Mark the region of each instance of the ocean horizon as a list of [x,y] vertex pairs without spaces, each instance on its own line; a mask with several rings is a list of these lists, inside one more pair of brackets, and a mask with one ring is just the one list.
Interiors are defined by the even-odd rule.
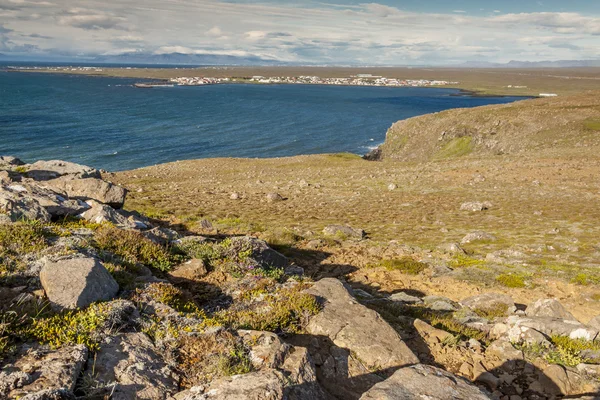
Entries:
[[132,169],[161,163],[190,159],[222,157],[267,158],[312,154],[348,152],[363,155],[383,142],[388,128],[398,120],[453,108],[464,108],[513,102],[524,97],[487,97],[464,95],[458,89],[434,88],[303,85],[284,85],[223,84],[206,86],[139,89],[132,86],[136,79],[0,71],[0,154],[17,156],[29,162],[41,159],[62,159],[113,171]]

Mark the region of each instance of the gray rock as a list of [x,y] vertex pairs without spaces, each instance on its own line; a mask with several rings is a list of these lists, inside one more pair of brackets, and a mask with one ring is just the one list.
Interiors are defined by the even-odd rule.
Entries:
[[196,281],[202,278],[207,275],[208,271],[206,265],[202,259],[193,259],[185,262],[174,269],[168,274],[172,277],[174,281]]
[[174,396],[175,400],[278,400],[287,399],[284,395],[284,389],[286,385],[286,377],[282,372],[275,370],[264,370],[241,375],[237,375],[216,380],[212,382],[209,387],[195,387],[183,392],[178,393]]
[[496,340],[489,345],[484,353],[488,356],[494,357],[500,360],[522,360],[524,357],[522,352],[514,347],[507,338],[501,338]]
[[574,320],[565,320],[549,317],[523,317],[514,315],[507,318],[505,324],[511,327],[515,326],[532,328],[542,333],[547,336],[557,335],[562,336],[567,336],[573,339],[595,340],[598,336],[599,332],[598,330],[580,323]]
[[356,240],[361,240],[365,238],[366,234],[364,230],[360,229],[356,229],[349,226],[343,225],[328,225],[323,230],[323,234],[327,236],[346,238]]
[[102,345],[95,358],[95,364],[93,370],[95,379],[100,383],[107,385],[117,383],[111,399],[115,400],[146,399],[150,400],[159,399],[166,399],[178,391],[178,378],[171,368],[167,365],[163,357],[158,354],[149,338],[144,333],[127,333],[108,338]]
[[124,188],[109,183],[97,178],[92,178],[78,179],[72,176],[65,176],[44,182],[44,186],[63,193],[70,198],[74,199],[89,200],[95,200],[101,203],[109,205],[114,208],[121,208],[124,204],[127,192]]
[[422,304],[423,302],[420,298],[413,296],[407,294],[403,292],[399,292],[393,294],[388,297],[388,300],[398,302],[409,304]]
[[157,227],[146,231],[143,233],[145,237],[156,243],[163,245],[167,245],[174,241],[180,239],[179,233],[171,229],[162,227]]
[[483,294],[472,296],[462,300],[460,303],[463,307],[468,307],[473,310],[477,310],[477,309],[486,311],[497,310],[500,308],[506,308],[507,315],[516,312],[516,307],[513,299],[508,295],[497,293],[483,293]]
[[483,202],[466,202],[461,204],[460,209],[462,211],[469,211],[474,212],[487,210],[492,207],[491,203],[487,201]]
[[438,246],[438,249],[446,253],[453,254],[466,254],[465,250],[457,243],[448,243]]
[[532,317],[550,317],[576,321],[575,317],[569,312],[565,308],[558,300],[554,299],[540,299],[527,307],[526,312],[527,316]]
[[316,296],[323,306],[323,310],[317,315],[311,318],[306,328],[309,334],[329,337],[336,346],[349,350],[359,358],[367,368],[383,369],[418,363],[418,359],[406,345],[394,329],[374,311],[368,309],[357,302],[351,295],[351,291],[336,279],[326,278],[319,281],[305,292]]
[[32,198],[18,195],[13,195],[0,191],[0,213],[7,216],[12,221],[17,221],[22,219],[31,220],[38,220],[48,222],[51,220],[51,216],[49,212],[39,204],[39,202]]
[[137,228],[137,224],[129,219],[118,211],[107,205],[89,199],[86,203],[89,207],[89,208],[78,216],[90,222],[99,224],[108,222],[121,227],[128,228]]
[[0,167],[3,166],[18,166],[25,165],[25,163],[19,159],[15,157],[11,156],[0,156]]
[[54,306],[71,309],[86,307],[94,302],[110,300],[116,295],[119,289],[118,284],[98,259],[78,257],[60,260],[56,262],[47,261],[40,273],[40,281],[50,301]]
[[70,162],[58,160],[51,160],[49,161],[38,161],[27,166],[28,169],[27,176],[35,180],[41,181],[53,179],[66,175],[71,175],[80,178],[102,178],[99,170],[86,166]]
[[248,236],[242,237],[232,237],[230,240],[231,245],[226,251],[226,255],[234,256],[245,251],[250,251],[250,255],[249,258],[255,262],[259,266],[263,268],[267,267],[286,268],[291,263],[285,256],[269,247],[265,241]]
[[[30,395],[32,399],[51,399],[54,397],[44,397],[41,395],[46,391],[60,391],[73,392],[78,378],[84,366],[88,356],[88,351],[86,347],[82,345],[75,346],[66,346],[54,351],[50,351],[43,349],[36,349],[29,351],[24,347],[22,351],[23,355],[11,366],[11,369],[27,373],[31,378],[20,383],[24,384],[14,388],[7,394],[11,398],[25,398],[21,396]],[[42,397],[34,397],[37,395]]]
[[462,244],[466,244],[477,241],[495,241],[498,239],[493,235],[483,231],[476,231],[470,233],[463,237],[460,243]]
[[600,330],[600,315],[591,319],[588,323],[589,326],[595,329],[596,329]]
[[268,193],[266,196],[267,201],[271,203],[274,202],[279,202],[284,200],[284,197],[277,193]]
[[412,400],[416,399],[449,400],[467,399],[472,400],[491,400],[490,395],[464,379],[436,367],[420,364],[403,368],[397,371],[388,379],[374,386],[360,397],[360,400]]
[[76,400],[76,396],[70,391],[62,389],[49,389],[47,390],[43,390],[36,393],[32,393],[25,396],[18,399],[20,400]]
[[422,298],[423,301],[427,307],[435,311],[455,311],[460,309],[460,305],[452,300],[448,298],[441,296],[437,296],[429,295],[431,296],[426,296]]

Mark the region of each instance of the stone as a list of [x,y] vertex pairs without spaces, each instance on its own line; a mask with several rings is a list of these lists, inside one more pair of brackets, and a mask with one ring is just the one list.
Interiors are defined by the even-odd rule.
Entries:
[[151,340],[144,333],[126,333],[107,338],[96,355],[93,371],[93,378],[105,385],[116,383],[114,391],[110,399],[115,400],[144,399],[150,400],[167,398],[178,391],[178,377],[164,359],[156,350]]
[[523,343],[531,345],[532,344],[537,344],[541,345],[545,347],[549,347],[550,343],[547,337],[542,333],[534,329],[524,326],[514,326],[505,333],[507,337],[511,343],[523,344]]
[[62,389],[49,389],[47,390],[43,390],[36,393],[32,393],[25,396],[18,399],[20,400],[77,400],[76,396],[70,391]]
[[16,157],[10,156],[0,156],[0,166],[20,166],[25,165],[25,163]]
[[407,294],[403,292],[400,292],[390,295],[387,299],[391,301],[404,303],[409,304],[422,304],[423,302],[420,298],[413,296]]
[[107,205],[89,199],[86,203],[89,207],[89,209],[78,215],[82,218],[90,222],[98,224],[108,222],[121,227],[130,228],[136,228],[137,226],[135,222],[130,220],[118,211]]
[[202,259],[193,259],[185,262],[174,269],[168,274],[176,281],[197,281],[207,275],[208,271],[206,265]]
[[240,197],[239,193],[235,192],[231,194],[230,197],[231,200],[239,200],[240,198]]
[[476,231],[470,233],[463,237],[460,243],[461,244],[466,244],[477,241],[495,241],[498,239],[493,235],[483,231]]
[[418,333],[428,342],[441,343],[454,339],[454,336],[450,333],[446,331],[439,329],[433,327],[427,323],[417,318],[414,320],[413,324]]
[[323,230],[323,234],[327,236],[336,237],[342,239],[346,239],[361,240],[365,238],[366,234],[364,230],[360,229],[356,229],[346,225],[328,225]]
[[32,164],[27,165],[28,170],[26,174],[28,177],[38,181],[44,181],[57,178],[66,175],[70,175],[79,178],[101,178],[100,171],[94,168],[70,162],[58,160],[52,160],[48,161],[38,161]]
[[272,192],[274,193],[269,193],[266,195],[266,199],[268,203],[279,202],[285,200],[284,197],[277,193],[276,193]]
[[224,252],[229,256],[235,256],[241,252],[248,251],[250,254],[248,258],[258,266],[262,268],[274,267],[275,268],[286,268],[290,263],[287,257],[269,247],[265,241],[249,236],[244,236],[242,237],[234,237],[230,238],[230,247]]
[[310,319],[306,329],[309,334],[328,337],[336,346],[349,350],[359,358],[367,368],[385,369],[418,363],[418,359],[412,352],[393,328],[374,311],[367,308],[357,302],[351,294],[351,290],[338,280],[331,278],[323,278],[305,292],[314,295],[323,306],[322,311]]
[[524,357],[522,351],[516,349],[508,339],[504,338],[500,338],[491,343],[487,348],[485,352],[486,355],[497,358],[499,360],[522,360]]
[[505,308],[506,314],[511,314],[516,311],[516,307],[513,298],[507,295],[498,293],[484,293],[478,295],[472,296],[462,300],[459,302],[463,307],[467,307],[473,310],[494,311],[499,311]]
[[[11,389],[8,393],[9,398],[25,398],[21,396],[40,394],[38,392],[53,390],[60,390],[71,392],[75,389],[76,382],[88,358],[88,351],[86,347],[82,345],[66,346],[56,350],[50,350],[42,348],[38,349],[28,349],[24,346],[20,353],[23,353],[12,366],[11,364],[11,369],[29,375],[29,378],[22,380],[20,385]],[[40,399],[53,397],[39,397]]]
[[435,311],[449,311],[447,312],[454,311],[460,309],[460,305],[448,298],[441,296],[426,296],[422,298],[422,299],[426,306],[431,309]]
[[390,184],[388,185],[388,189],[389,191],[393,191],[397,189],[398,187],[397,185],[392,183],[393,184]]
[[31,220],[38,220],[46,222],[51,221],[52,216],[48,211],[39,204],[39,202],[32,198],[18,195],[11,195],[0,190],[0,214],[7,215],[11,221],[17,221],[22,219]]
[[73,309],[86,307],[94,302],[110,300],[116,295],[119,290],[118,284],[98,259],[83,257],[62,259],[55,262],[47,261],[40,273],[40,280],[48,298],[53,305],[59,308]]
[[181,238],[177,231],[168,228],[162,227],[157,227],[144,232],[143,231],[143,235],[155,243],[163,245],[168,245],[177,240]]
[[499,378],[498,378],[489,372],[484,372],[475,378],[476,381],[485,385],[491,390],[495,390],[498,387],[499,383]]
[[554,299],[539,299],[526,308],[526,315],[530,317],[547,317],[558,318],[568,320],[576,321],[575,317],[569,312],[566,309],[558,300]]
[[539,380],[544,390],[544,393],[551,395],[569,395],[571,390],[571,385],[564,367],[554,364],[545,367],[542,373],[539,374]]
[[397,371],[389,378],[382,382],[377,384],[361,396],[359,400],[411,400],[416,399],[449,400],[461,399],[478,400],[491,400],[490,395],[466,380],[434,366],[418,364],[413,366],[402,368]]
[[465,250],[457,243],[448,243],[438,246],[438,249],[446,253],[453,254],[466,254]]
[[600,365],[596,364],[591,364],[581,363],[576,366],[577,370],[579,373],[594,377],[600,377]]
[[598,330],[580,323],[575,320],[566,320],[550,317],[523,317],[515,315],[507,318],[505,322],[509,327],[516,326],[525,326],[536,330],[547,336],[557,335],[562,336],[567,336],[574,339],[596,340],[599,334]]
[[492,207],[491,203],[487,201],[483,202],[466,202],[461,204],[460,209],[462,211],[468,211],[475,212],[487,210]]
[[90,200],[94,200],[118,209],[123,206],[127,194],[127,190],[119,186],[109,183],[97,178],[92,178],[78,179],[71,176],[64,176],[59,178],[50,180],[44,182],[44,186],[56,191],[64,193],[68,197],[73,199]]
[[595,317],[594,317],[588,322],[588,326],[592,327],[592,328],[600,330],[600,315]]

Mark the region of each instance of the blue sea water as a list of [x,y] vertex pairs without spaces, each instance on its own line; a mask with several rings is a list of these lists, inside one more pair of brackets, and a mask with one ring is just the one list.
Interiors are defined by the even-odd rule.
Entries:
[[453,108],[505,103],[521,99],[514,97],[483,97],[457,96],[458,91],[450,89],[322,86],[292,85],[254,85],[236,84],[189,87],[138,89],[131,86],[136,80],[113,78],[0,71],[0,155],[15,155],[26,161],[42,159],[63,159],[113,171],[129,169],[178,160],[214,157],[273,157],[320,153],[345,152],[363,154],[384,141],[387,129],[397,120]]

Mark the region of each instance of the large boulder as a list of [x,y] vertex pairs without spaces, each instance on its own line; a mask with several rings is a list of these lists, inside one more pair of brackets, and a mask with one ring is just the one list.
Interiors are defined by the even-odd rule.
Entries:
[[86,203],[89,207],[88,209],[78,215],[80,217],[90,222],[99,224],[107,222],[125,228],[134,228],[138,227],[136,221],[127,217],[120,212],[121,210],[116,210],[108,205],[92,200],[88,200]]
[[465,380],[439,368],[427,365],[418,364],[413,366],[402,368],[397,371],[389,378],[374,386],[360,397],[361,400],[409,400],[418,399],[441,400],[456,400],[460,399],[479,400],[490,400],[492,396]]
[[70,198],[74,199],[89,200],[95,200],[101,203],[109,205],[115,208],[121,208],[124,204],[127,192],[125,188],[109,183],[97,178],[88,178],[80,179],[70,176],[64,176],[44,182],[44,186],[63,193]]
[[[48,350],[43,348],[31,349],[23,347],[20,356],[14,364],[4,366],[4,372],[0,373],[0,398],[22,398],[28,394],[33,398],[41,392],[48,391],[59,391],[72,392],[88,357],[88,351],[86,347],[81,345],[63,347],[57,350]],[[10,387],[3,384],[7,382],[11,382]],[[38,397],[42,399],[47,397]]]
[[495,311],[499,312],[503,310],[508,314],[516,312],[516,308],[513,298],[507,295],[498,293],[484,293],[478,295],[472,296],[462,300],[460,303],[463,307],[467,307],[473,310],[480,310],[487,312]]
[[284,268],[288,267],[290,263],[287,257],[269,247],[265,241],[249,236],[245,236],[243,237],[234,237],[230,239],[230,245],[226,251],[227,255],[234,256],[234,257],[241,253],[248,252],[249,256],[248,258],[254,262],[258,266],[263,268],[267,267]]
[[151,340],[144,333],[125,333],[120,335],[110,337],[103,343],[95,358],[93,368],[88,368],[88,371],[93,371],[91,377],[98,381],[101,385],[115,385],[111,400],[128,400],[133,399],[162,400],[170,398],[178,389],[178,377],[156,350]]
[[30,178],[39,181],[51,180],[61,176],[70,175],[79,178],[101,178],[100,171],[94,168],[70,162],[58,160],[51,160],[49,161],[38,161],[32,164],[27,165],[27,171],[26,175]]
[[307,332],[312,335],[326,336],[338,347],[350,350],[354,354],[370,369],[388,369],[418,363],[418,359],[403,341],[397,332],[375,312],[358,303],[346,286],[337,279],[326,278],[317,282],[306,292],[317,297],[323,308],[319,314],[311,318],[306,328]]
[[530,328],[542,333],[547,336],[551,336],[555,335],[562,336],[567,336],[574,339],[596,340],[599,334],[599,330],[583,324],[575,320],[566,320],[550,317],[523,317],[514,315],[507,318],[505,323],[509,328],[518,327],[525,327]]
[[527,316],[534,317],[547,317],[558,318],[566,320],[571,320],[576,321],[576,319],[558,300],[554,299],[539,299],[529,306],[527,307],[526,312]]
[[40,281],[49,299],[55,307],[73,309],[86,307],[94,302],[111,300],[119,290],[118,284],[98,259],[78,257],[59,260],[55,262],[47,261],[40,273]]

